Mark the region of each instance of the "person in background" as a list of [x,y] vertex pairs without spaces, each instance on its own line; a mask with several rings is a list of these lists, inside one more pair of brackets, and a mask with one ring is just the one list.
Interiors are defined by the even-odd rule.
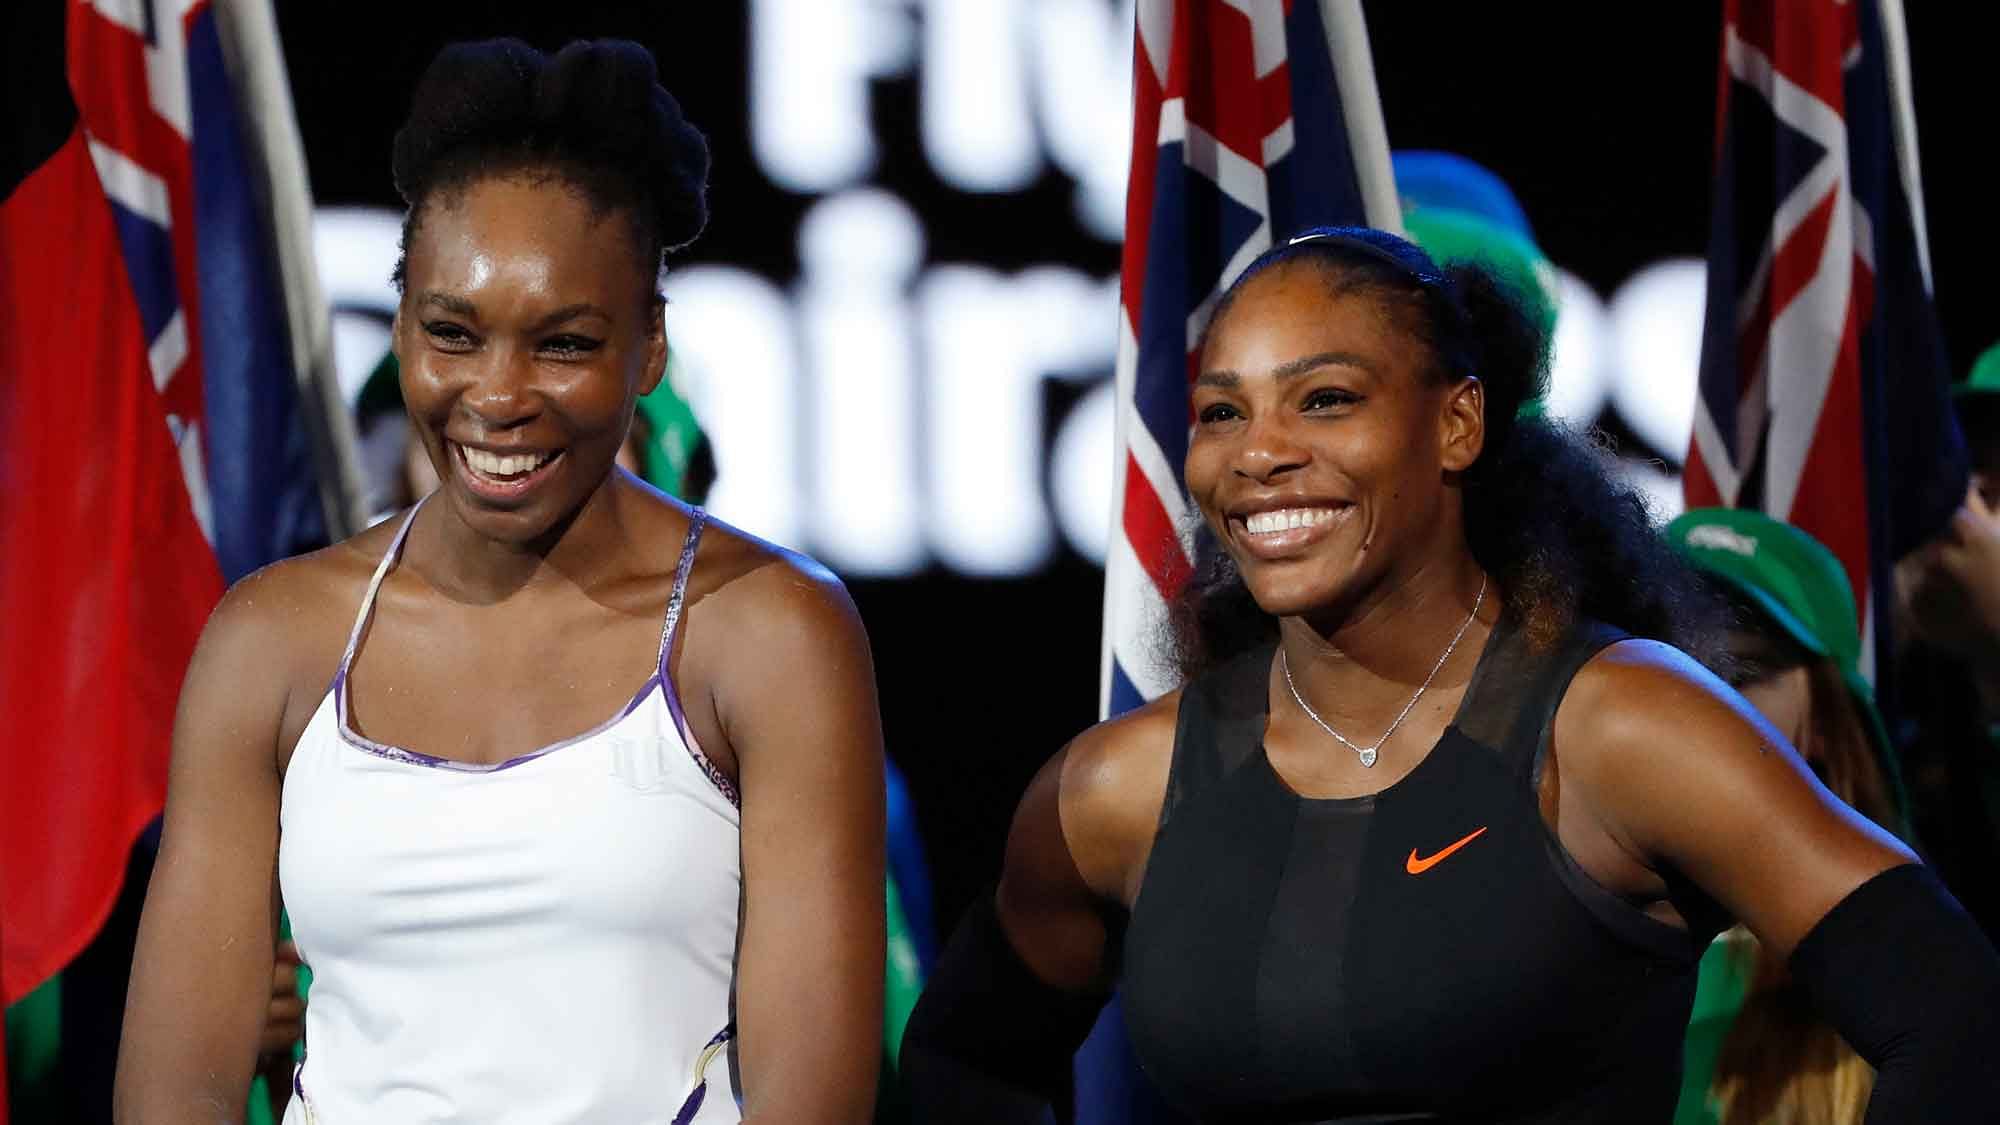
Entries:
[[704,504],[716,477],[714,450],[688,399],[685,368],[678,356],[670,351],[661,385],[640,399],[631,430],[619,457],[619,464],[663,492],[692,504]]
[[[1862,644],[1856,607],[1845,572],[1831,552],[1804,532],[1752,510],[1693,509],[1672,521],[1663,532],[1669,543],[1728,598],[1735,612],[1723,666],[1725,677],[1795,748],[1830,792],[1889,832],[1908,838],[1907,810],[1894,751],[1860,666]],[[1784,960],[1739,925],[1725,932],[1704,955],[1687,1039],[1678,1125],[1859,1125],[1866,1111],[1874,1072],[1817,1012]]]
[[1185,482],[1201,518],[1196,570],[1182,597],[1184,688],[1080,735],[1042,770],[1017,809],[997,892],[962,924],[920,1000],[902,1056],[921,1120],[957,1124],[1036,1121],[1066,1085],[1070,1057],[1116,984],[1140,1063],[1173,1102],[1202,1119],[1257,1123],[1501,1120],[1512,1122],[1664,1121],[1672,1112],[1699,956],[1733,919],[1781,954],[1832,1023],[1878,1067],[1873,1121],[1985,1122],[2000,1097],[2000,956],[1907,847],[1830,795],[1781,734],[1694,659],[1715,641],[1701,585],[1584,439],[1519,411],[1546,379],[1546,337],[1517,298],[1476,265],[1441,269],[1417,247],[1378,230],[1326,229],[1305,232],[1255,259],[1223,295],[1197,351]]
[[1917,638],[1962,661],[1971,673],[1986,725],[2000,724],[2000,344],[1983,353],[1968,377],[1954,389],[1956,412],[1967,446],[1972,472],[1965,501],[1943,533],[1903,563],[1908,592],[1909,620]]
[[1974,483],[1988,509],[2000,509],[2000,343],[1996,343],[1979,356],[1965,378],[1953,390],[1958,419],[1967,442]]
[[2000,344],[1983,353],[1955,390],[1954,403],[1969,455],[1971,478],[1963,503],[1942,533],[1897,564],[1897,687],[1902,721],[1895,733],[1909,776],[1916,833],[1942,874],[1991,935],[2000,935]]
[[403,404],[399,367],[393,347],[385,352],[364,380],[350,405],[370,524],[392,517],[435,489],[438,480]]
[[664,496],[615,465],[639,399],[659,380],[667,354],[660,270],[706,223],[707,148],[636,43],[573,43],[551,57],[511,39],[448,46],[426,71],[394,148],[394,178],[407,203],[394,336],[403,402],[441,485],[411,510],[330,548],[270,567],[233,588],[213,615],[192,663],[179,708],[162,854],[147,895],[119,1060],[115,1113],[129,1125],[210,1121],[243,1105],[269,1004],[280,900],[315,980],[287,1122],[665,1121],[859,1124],[869,1119],[878,1077],[884,932],[882,740],[868,643],[848,595],[825,569]]

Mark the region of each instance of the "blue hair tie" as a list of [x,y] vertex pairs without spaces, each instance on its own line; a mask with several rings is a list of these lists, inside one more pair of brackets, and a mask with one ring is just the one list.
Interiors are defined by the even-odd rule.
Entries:
[[1429,261],[1420,248],[1387,232],[1365,227],[1321,227],[1307,230],[1287,240],[1286,249],[1310,243],[1329,244],[1351,250],[1389,266],[1426,287],[1448,296],[1449,292],[1444,275],[1432,265],[1428,267],[1416,264],[1378,240],[1391,239],[1412,251],[1422,261]]

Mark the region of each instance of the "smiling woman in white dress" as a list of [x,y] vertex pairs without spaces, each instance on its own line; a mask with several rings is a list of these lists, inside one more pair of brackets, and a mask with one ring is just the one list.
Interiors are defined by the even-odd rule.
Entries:
[[856,1122],[868,1119],[877,1079],[883,937],[881,737],[868,644],[846,592],[817,564],[710,520],[613,466],[639,397],[659,381],[668,348],[657,281],[665,253],[692,240],[704,224],[707,149],[636,44],[574,43],[551,58],[512,40],[447,47],[427,71],[395,147],[395,179],[408,204],[395,338],[405,404],[443,483],[409,512],[326,550],[273,566],[234,587],[211,619],[181,695],[162,857],[147,896],[119,1065],[116,1114],[123,1123],[214,1121],[244,1104],[267,1000],[280,895],[316,982],[288,1122]]

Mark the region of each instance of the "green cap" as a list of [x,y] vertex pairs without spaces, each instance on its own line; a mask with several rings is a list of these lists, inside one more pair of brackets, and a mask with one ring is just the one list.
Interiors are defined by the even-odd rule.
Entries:
[[1802,648],[1835,664],[1854,699],[1899,814],[1907,819],[1907,804],[1894,751],[1875,703],[1873,688],[1860,672],[1862,645],[1856,603],[1844,568],[1834,554],[1806,532],[1751,509],[1701,508],[1688,511],[1669,523],[1664,532],[1670,544],[1699,570],[1725,583],[1745,598]]
[[358,389],[352,407],[356,418],[365,419],[383,413],[400,413],[404,407],[399,378],[399,363],[393,350],[387,350]]
[[[1529,237],[1482,214],[1451,207],[1421,204],[1405,212],[1403,219],[1407,236],[1440,265],[1455,261],[1473,261],[1482,265],[1521,294],[1534,321],[1546,338],[1553,339],[1559,288],[1554,266]],[[1543,397],[1538,395],[1522,403],[1518,416],[1539,418],[1544,412]]]
[[1744,595],[1801,646],[1847,670],[1858,668],[1861,646],[1856,605],[1844,570],[1835,555],[1805,532],[1751,509],[1705,508],[1688,511],[1668,524],[1666,533],[1672,545],[1701,571],[1719,578]]
[[1402,216],[1408,237],[1438,263],[1473,260],[1487,267],[1529,300],[1534,318],[1543,331],[1552,331],[1555,318],[1558,284],[1554,266],[1531,239],[1474,212],[1448,207],[1426,205],[1410,209]]
[[657,489],[679,498],[699,500],[685,496],[688,469],[697,450],[704,439],[703,431],[679,384],[683,378],[683,371],[670,350],[664,375],[656,389],[638,400],[637,413],[640,421],[641,457],[644,478]]
[[1981,354],[1976,360],[1968,376],[1954,387],[1954,394],[1959,397],[1978,395],[2000,395],[2000,343],[1996,343]]

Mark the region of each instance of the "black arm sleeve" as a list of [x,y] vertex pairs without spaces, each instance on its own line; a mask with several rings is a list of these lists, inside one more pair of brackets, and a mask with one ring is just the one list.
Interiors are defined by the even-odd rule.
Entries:
[[2000,1115],[2000,954],[1928,868],[1913,863],[1889,869],[1868,880],[1838,904],[1802,939],[1789,961],[1796,978],[1846,1041],[1878,1071],[1866,1121],[1871,1125],[1911,1122],[1933,1123],[1990,1122]]
[[919,1125],[1034,1125],[1048,1120],[1053,1106],[1067,1106],[1071,1092],[1073,1055],[1089,1032],[1108,997],[1064,992],[1043,982],[1017,955],[1003,931],[990,895],[974,905],[941,956],[907,1025],[900,1053],[900,1069]]

